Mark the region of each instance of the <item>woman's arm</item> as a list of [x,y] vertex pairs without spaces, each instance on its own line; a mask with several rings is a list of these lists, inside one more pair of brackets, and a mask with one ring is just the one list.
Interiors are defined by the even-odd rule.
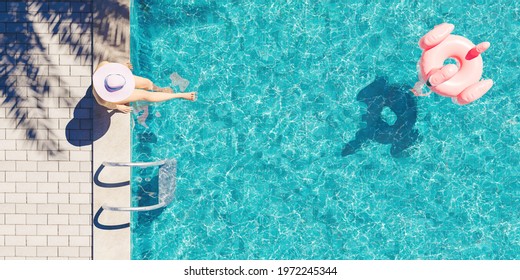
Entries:
[[97,93],[94,88],[92,88],[92,92],[94,97],[98,104],[99,104],[109,109],[114,110],[112,109],[117,109],[117,104],[110,102],[106,101],[99,97]]

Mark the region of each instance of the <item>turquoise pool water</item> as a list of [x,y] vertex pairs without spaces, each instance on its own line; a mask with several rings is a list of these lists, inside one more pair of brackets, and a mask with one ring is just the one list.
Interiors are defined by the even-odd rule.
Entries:
[[[142,111],[133,116],[132,155],[133,161],[149,161],[172,157],[178,160],[176,200],[164,210],[132,215],[132,259],[520,259],[519,89],[520,3],[516,1],[388,1],[382,4],[371,1],[263,1],[133,0],[131,20],[131,57],[136,74],[150,78],[162,86],[172,85],[170,75],[175,72],[190,82],[185,91],[199,91],[199,101],[176,100],[149,106],[146,123]],[[475,42],[490,41],[493,47],[484,54],[484,78],[493,78],[496,84],[487,95],[470,106],[456,106],[448,99],[433,95],[419,99],[408,91],[417,80],[416,64],[421,54],[417,42],[424,33],[440,22],[450,22],[456,25],[454,33],[466,36]],[[136,206],[154,202],[154,170],[134,171],[132,181]]]

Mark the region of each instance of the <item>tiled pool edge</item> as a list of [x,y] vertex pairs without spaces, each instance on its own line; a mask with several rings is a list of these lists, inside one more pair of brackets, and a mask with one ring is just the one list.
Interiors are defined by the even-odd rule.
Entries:
[[[104,161],[130,162],[130,116],[126,114],[116,113],[108,118],[102,108],[95,107],[93,116],[94,122],[94,135],[105,132],[97,130],[103,129],[103,122],[109,122],[109,128],[103,136],[93,143],[93,176]],[[105,60],[122,63],[129,60],[129,14],[130,0],[117,0],[118,8],[117,13],[127,15],[126,19],[120,20],[120,18],[108,17],[95,20],[93,26],[94,34],[100,34],[104,30],[109,29],[108,36],[93,38],[94,51],[96,55],[93,69],[101,61]],[[92,258],[96,260],[109,259],[126,260],[130,259],[130,228],[126,227],[121,229],[101,229],[97,222],[107,226],[124,224],[129,223],[130,214],[126,212],[111,212],[105,211],[100,215],[99,220],[93,222],[93,247]],[[107,203],[115,205],[128,205],[130,201],[130,187],[106,188],[99,186],[97,181],[93,180],[93,219],[103,203]],[[130,170],[123,168],[105,168],[100,177],[100,181],[111,182],[117,182],[128,181],[130,177]],[[111,11],[115,8],[110,6],[103,0],[94,0],[94,11]],[[114,35],[110,30],[117,30]]]

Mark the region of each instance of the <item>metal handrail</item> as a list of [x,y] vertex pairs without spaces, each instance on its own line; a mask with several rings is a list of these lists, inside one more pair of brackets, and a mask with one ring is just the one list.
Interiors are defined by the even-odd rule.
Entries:
[[102,205],[102,208],[106,210],[113,211],[124,211],[131,212],[136,211],[134,212],[150,211],[154,210],[159,209],[166,206],[166,203],[160,203],[153,205],[149,206],[135,207],[117,207],[105,205]]
[[121,162],[123,163],[115,162],[103,162],[102,164],[106,166],[119,167],[144,167],[159,166],[163,165],[168,161],[166,160],[160,160],[162,161],[148,162]]
[[[173,192],[175,189],[175,181],[170,183],[174,185],[165,185],[162,179],[159,180],[158,192],[159,202],[155,205],[136,207],[120,207],[105,205],[100,206],[105,210],[116,211],[149,211],[158,209],[167,206],[173,199]],[[170,159],[168,160],[164,160],[153,162],[127,162],[123,163],[113,162],[103,162],[103,165],[117,167],[138,167],[143,168],[155,166],[161,166],[159,173],[160,179],[165,174],[163,170],[162,171],[163,166],[170,162],[173,166],[173,176],[175,176],[176,170],[176,159]],[[165,197],[164,194],[166,192],[172,192]]]

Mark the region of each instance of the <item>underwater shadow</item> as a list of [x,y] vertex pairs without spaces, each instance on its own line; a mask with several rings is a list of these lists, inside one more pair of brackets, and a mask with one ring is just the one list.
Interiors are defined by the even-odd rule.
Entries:
[[[132,213],[134,214],[132,222],[135,223],[134,226],[139,229],[139,236],[152,238],[156,232],[155,226],[157,225],[157,219],[167,208],[167,206],[165,207],[149,211],[137,212]],[[158,197],[159,177],[154,175],[148,182],[144,180],[136,183],[137,185],[134,195],[138,197],[137,204],[138,207],[153,205],[157,204],[159,199]],[[146,169],[141,169],[140,176],[145,176],[148,174]]]
[[[355,139],[346,144],[342,151],[343,157],[353,154],[367,141],[375,141],[384,144],[391,144],[390,154],[394,157],[405,157],[409,155],[406,150],[415,144],[419,137],[418,130],[413,128],[417,120],[417,104],[415,98],[408,92],[407,88],[401,86],[388,84],[387,78],[379,77],[374,81],[359,92],[357,96],[357,100],[367,104],[367,112],[362,116],[362,120],[366,123],[366,127],[360,129],[356,134]],[[394,124],[387,123],[383,118],[383,110],[386,106],[394,113],[397,118]]]

